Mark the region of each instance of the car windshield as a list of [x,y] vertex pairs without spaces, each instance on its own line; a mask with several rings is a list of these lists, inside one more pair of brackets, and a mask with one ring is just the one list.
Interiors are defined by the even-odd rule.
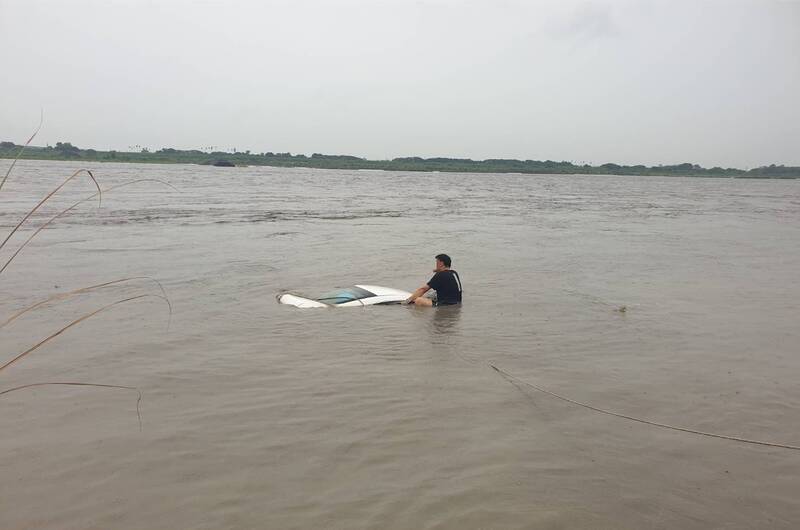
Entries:
[[337,305],[352,301],[374,296],[374,293],[358,287],[350,287],[348,288],[338,289],[324,294],[317,298],[317,301],[332,305]]

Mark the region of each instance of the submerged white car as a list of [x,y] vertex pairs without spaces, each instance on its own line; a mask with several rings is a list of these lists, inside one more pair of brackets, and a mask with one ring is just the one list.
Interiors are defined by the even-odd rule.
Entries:
[[410,297],[412,293],[392,288],[372,285],[356,285],[351,287],[339,289],[326,293],[314,299],[304,297],[289,293],[284,293],[277,296],[278,303],[301,308],[352,307],[360,307],[372,305],[398,304]]

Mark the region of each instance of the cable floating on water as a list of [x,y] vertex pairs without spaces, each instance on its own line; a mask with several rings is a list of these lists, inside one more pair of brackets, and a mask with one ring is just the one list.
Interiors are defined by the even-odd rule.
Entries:
[[761,441],[707,432],[665,424],[635,417],[600,408],[571,399],[525,381],[518,378],[490,363],[489,366],[507,379],[527,386],[556,398],[593,411],[620,418],[662,428],[705,436],[744,443],[795,450],[800,450],[800,446],[778,443]]

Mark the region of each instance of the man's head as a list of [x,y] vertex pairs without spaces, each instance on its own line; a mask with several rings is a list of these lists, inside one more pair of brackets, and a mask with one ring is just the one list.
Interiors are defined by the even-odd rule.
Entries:
[[448,255],[444,254],[438,254],[435,258],[436,262],[436,266],[433,272],[439,272],[450,268],[451,264],[451,259]]

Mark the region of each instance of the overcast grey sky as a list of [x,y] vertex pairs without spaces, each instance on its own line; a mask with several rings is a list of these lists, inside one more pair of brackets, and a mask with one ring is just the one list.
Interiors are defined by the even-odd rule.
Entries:
[[238,1],[75,1],[0,0],[0,140],[24,141],[38,122],[41,107],[46,119],[36,145],[68,140],[81,147],[126,149],[130,146],[197,148],[208,146],[278,152],[349,154],[381,159],[400,156],[543,159],[652,164],[685,162],[744,167],[773,163],[800,165],[800,4],[797,0],[695,1],[348,0]]

